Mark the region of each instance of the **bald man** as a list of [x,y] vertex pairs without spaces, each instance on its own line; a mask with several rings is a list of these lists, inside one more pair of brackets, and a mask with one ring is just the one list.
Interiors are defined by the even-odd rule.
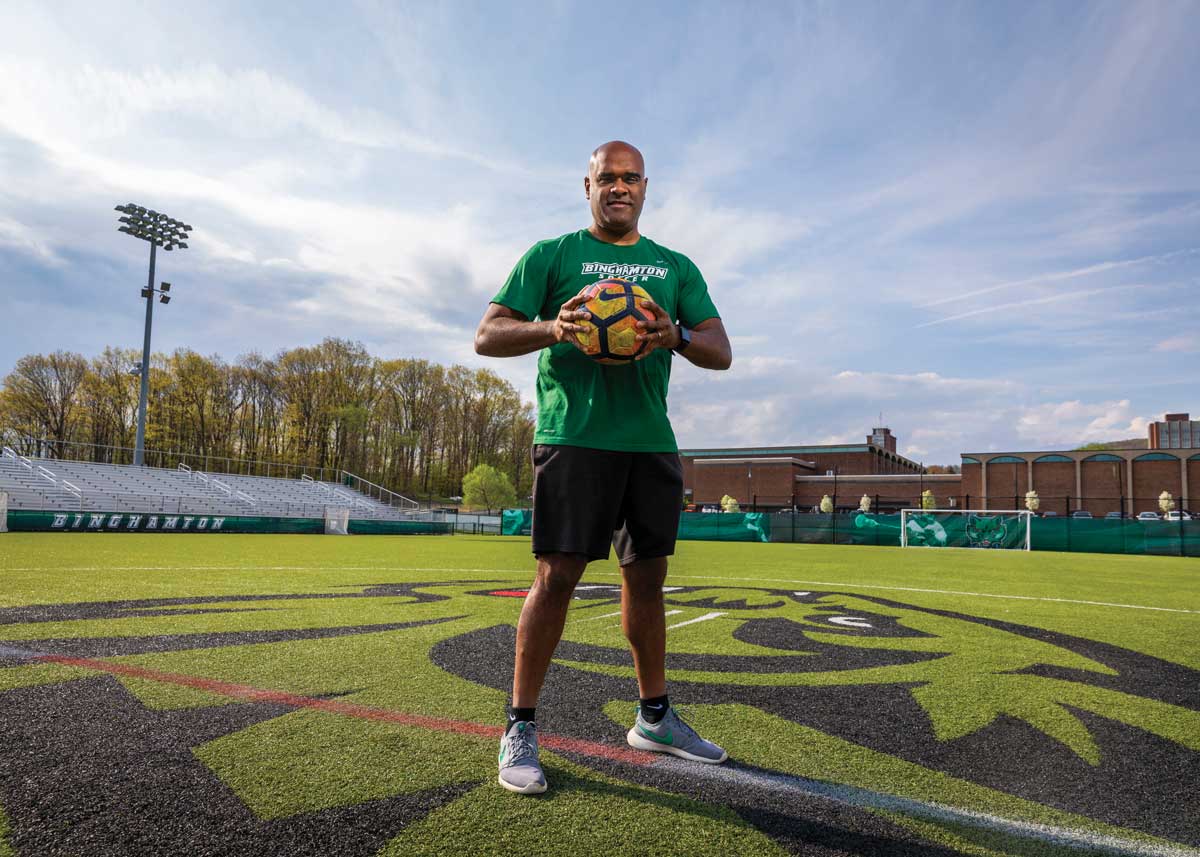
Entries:
[[[725,750],[699,737],[669,704],[665,680],[665,622],[662,587],[675,544],[682,501],[682,470],[665,403],[672,361],[679,356],[704,369],[724,370],[732,363],[731,347],[702,275],[689,259],[642,236],[637,229],[648,186],[643,157],[633,145],[615,140],[593,151],[583,186],[593,216],[590,227],[536,244],[522,257],[483,316],[474,339],[477,354],[505,358],[540,351],[537,384],[538,421],[533,445],[534,489],[532,548],[538,568],[518,622],[512,696],[499,754],[499,785],[520,795],[545,792],[548,783],[539,762],[535,710],[543,681],[564,626],[572,594],[589,561],[608,558],[611,545],[616,550],[622,573],[621,625],[630,645],[639,688],[637,717],[626,738],[631,746],[713,764],[726,760]],[[643,304],[651,317],[637,338],[646,345],[634,364],[605,366],[587,357],[577,337],[587,316],[581,291],[594,282],[614,277],[636,282],[652,296]]]

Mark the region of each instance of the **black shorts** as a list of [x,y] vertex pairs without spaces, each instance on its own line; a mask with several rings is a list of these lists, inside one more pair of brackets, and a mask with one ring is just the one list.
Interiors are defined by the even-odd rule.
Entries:
[[570,553],[586,555],[589,560],[607,559],[612,545],[622,566],[638,560],[669,556],[674,553],[683,498],[682,469],[678,453],[618,452],[563,445],[534,445],[532,455],[534,470],[534,506],[532,524],[532,553]]

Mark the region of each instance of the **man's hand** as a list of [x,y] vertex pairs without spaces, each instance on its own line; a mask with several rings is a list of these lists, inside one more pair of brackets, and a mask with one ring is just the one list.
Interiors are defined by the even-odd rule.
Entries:
[[646,347],[634,360],[642,360],[658,348],[674,349],[679,343],[679,334],[677,326],[664,309],[649,299],[644,299],[639,302],[641,306],[652,318],[645,322],[638,322],[637,326],[642,332],[637,335],[637,341],[645,343]]
[[567,341],[582,351],[586,350],[578,337],[589,330],[578,322],[590,319],[590,313],[578,308],[586,300],[582,292],[563,304],[556,318],[540,321],[530,321],[523,313],[494,302],[490,304],[477,329],[474,342],[476,353],[484,356],[497,357],[513,357],[531,353]]
[[569,342],[581,351],[585,351],[585,346],[579,341],[579,335],[589,333],[589,328],[576,322],[583,320],[590,320],[591,314],[587,311],[578,309],[587,299],[583,289],[581,292],[563,304],[553,325],[553,333],[557,342]]

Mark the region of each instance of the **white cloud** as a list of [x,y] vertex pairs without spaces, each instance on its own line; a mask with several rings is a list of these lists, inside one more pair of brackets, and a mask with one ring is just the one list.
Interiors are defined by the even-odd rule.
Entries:
[[1161,341],[1156,344],[1154,350],[1158,352],[1190,354],[1200,352],[1200,335],[1194,334],[1177,335]]
[[834,375],[817,391],[826,394],[844,396],[866,396],[876,399],[902,399],[917,394],[927,395],[932,394],[945,397],[966,395],[985,396],[1010,395],[1022,387],[1017,382],[1005,379],[948,377],[931,371],[906,374],[845,370]]
[[62,261],[47,241],[29,227],[14,220],[0,217],[0,246],[8,247],[22,253],[31,255],[44,263],[57,266],[61,265]]
[[1085,442],[1101,442],[1145,436],[1149,419],[1134,412],[1129,399],[1115,401],[1085,402],[1078,400],[1045,403],[1021,408],[1015,427],[1017,437],[1038,447],[1073,448]]
[[669,188],[662,204],[655,207],[652,194],[645,215],[646,223],[652,227],[652,237],[664,245],[683,252],[695,261],[710,284],[723,284],[743,278],[749,268],[774,249],[805,235],[809,229],[807,224],[789,215],[743,207],[716,204],[707,196],[676,186]]

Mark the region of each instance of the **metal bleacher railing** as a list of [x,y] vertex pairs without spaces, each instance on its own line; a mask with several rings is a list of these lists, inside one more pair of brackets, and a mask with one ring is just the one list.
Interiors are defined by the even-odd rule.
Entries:
[[[343,471],[317,470],[323,476],[334,476],[332,481],[314,479],[306,473],[297,474],[302,478],[225,472],[215,475],[179,461],[174,469],[30,456],[8,445],[0,446],[0,490],[9,494],[9,508],[73,511],[110,511],[247,515],[271,517],[322,517],[327,507],[349,508],[354,519],[406,520],[423,513],[419,503]],[[260,469],[260,463],[238,462],[243,470]],[[47,450],[46,446],[25,437],[34,449]],[[6,440],[15,434],[7,431]]]

